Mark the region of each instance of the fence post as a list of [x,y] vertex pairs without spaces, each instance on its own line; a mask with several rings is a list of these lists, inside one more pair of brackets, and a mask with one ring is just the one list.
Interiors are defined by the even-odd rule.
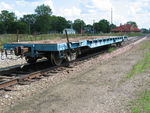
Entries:
[[17,30],[17,42],[19,42],[19,30]]

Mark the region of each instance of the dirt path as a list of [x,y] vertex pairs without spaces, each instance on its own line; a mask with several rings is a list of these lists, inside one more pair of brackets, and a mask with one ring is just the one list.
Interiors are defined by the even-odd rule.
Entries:
[[130,51],[118,56],[106,61],[100,62],[96,65],[93,65],[92,67],[82,71],[81,73],[77,73],[74,77],[59,84],[55,86],[47,88],[46,90],[41,93],[37,94],[33,97],[33,96],[11,108],[7,113],[129,113],[129,105],[128,107],[129,102],[136,97],[138,93],[146,89],[150,88],[150,70],[148,70],[144,73],[135,76],[129,79],[126,79],[127,73],[131,70],[133,65],[137,63],[142,58],[144,54],[144,50],[140,48],[140,44],[136,47],[135,47]]

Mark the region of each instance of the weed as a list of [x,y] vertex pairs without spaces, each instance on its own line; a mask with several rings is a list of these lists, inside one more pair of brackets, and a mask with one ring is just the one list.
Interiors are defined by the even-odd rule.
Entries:
[[139,96],[141,97],[131,102],[132,103],[131,112],[134,113],[150,113],[150,91],[145,91],[144,93]]

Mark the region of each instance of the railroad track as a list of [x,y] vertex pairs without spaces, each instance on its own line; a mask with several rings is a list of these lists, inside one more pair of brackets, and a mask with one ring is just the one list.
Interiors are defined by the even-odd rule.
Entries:
[[[10,86],[12,86],[18,84],[23,85],[27,83],[25,82],[29,82],[33,80],[34,79],[39,79],[46,76],[50,76],[52,74],[57,73],[68,68],[65,67],[65,64],[63,64],[60,66],[55,66],[51,67],[51,65],[46,61],[42,61],[44,62],[39,62],[35,64],[29,65],[28,64],[26,65],[22,68],[19,66],[9,69],[0,71],[0,90],[11,90]],[[81,56],[81,57],[74,61],[70,62],[71,65],[75,66],[80,64],[84,62],[89,59],[94,58],[98,56],[103,53],[107,52],[107,49],[105,48],[104,47],[102,51],[98,51]],[[126,46],[143,38],[144,36],[142,37],[138,37],[130,38],[126,41],[124,42],[122,47]],[[41,67],[42,64],[42,69]],[[32,69],[30,68],[33,67]]]

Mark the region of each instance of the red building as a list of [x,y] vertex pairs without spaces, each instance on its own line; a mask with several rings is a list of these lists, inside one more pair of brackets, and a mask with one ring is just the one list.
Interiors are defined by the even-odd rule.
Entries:
[[113,32],[138,32],[142,31],[138,28],[136,28],[129,24],[125,25],[122,25],[118,27],[111,30]]

